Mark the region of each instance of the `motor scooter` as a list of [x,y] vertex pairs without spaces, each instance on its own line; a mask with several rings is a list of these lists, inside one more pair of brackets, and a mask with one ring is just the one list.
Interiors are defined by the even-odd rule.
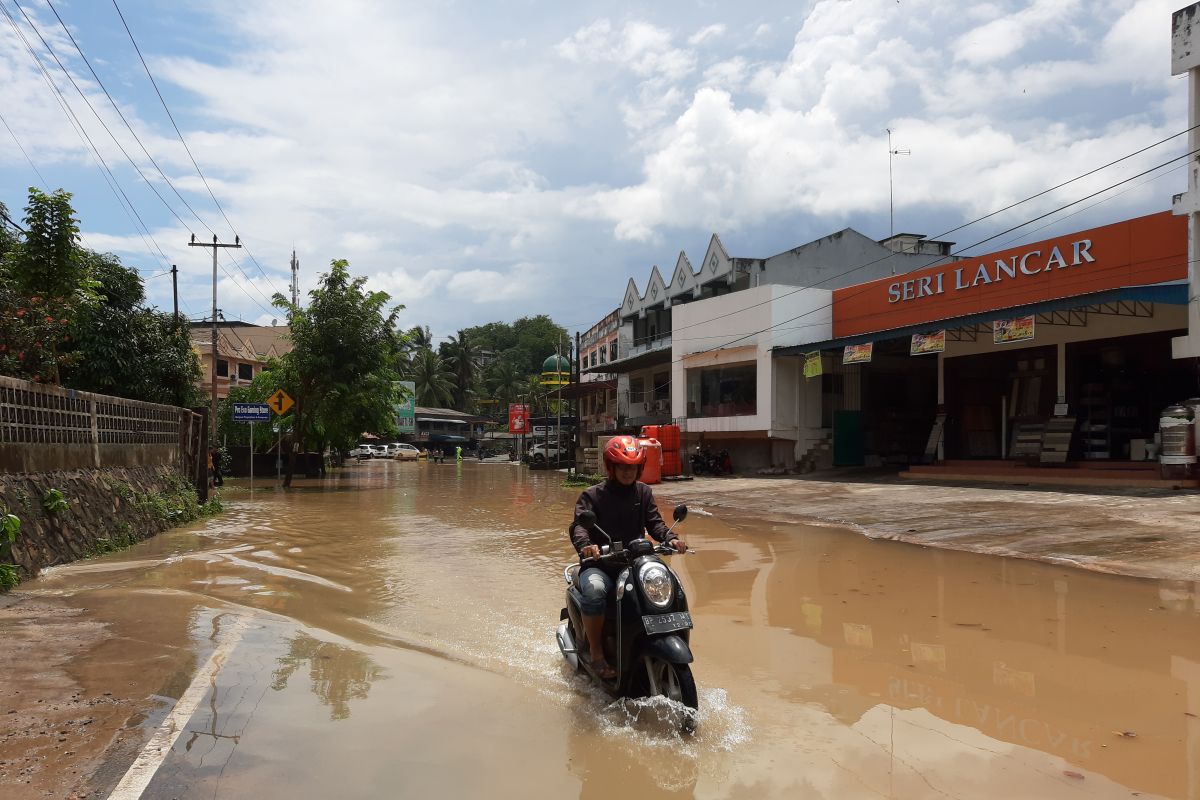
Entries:
[[[563,571],[567,585],[565,606],[561,611],[556,637],[561,653],[573,669],[585,671],[597,685],[614,697],[646,697],[662,695],[690,709],[682,726],[686,732],[694,731],[698,698],[697,687],[689,665],[694,661],[689,642],[693,624],[682,584],[660,556],[679,553],[673,548],[644,539],[617,543],[597,525],[594,512],[581,513],[577,523],[610,543],[602,546],[600,557],[569,565]],[[600,677],[585,654],[589,651],[582,622],[579,577],[581,569],[598,566],[614,577],[614,591],[609,595],[605,616],[603,648],[606,660],[616,669],[616,677],[608,681]],[[687,516],[687,506],[681,504],[674,509],[672,529]]]

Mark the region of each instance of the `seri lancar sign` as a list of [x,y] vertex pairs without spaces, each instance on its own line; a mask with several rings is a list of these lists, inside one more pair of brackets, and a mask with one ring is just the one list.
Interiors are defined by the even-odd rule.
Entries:
[[[943,262],[833,291],[833,337],[853,336],[906,327],[956,327],[945,324],[957,317],[1004,310],[1119,289],[1187,279],[1187,223],[1185,217],[1176,217],[1167,211],[951,262]],[[1013,317],[1030,313],[1024,310],[1012,313]]]
[[1052,270],[1079,266],[1097,261],[1091,253],[1093,243],[1089,238],[1072,242],[1066,256],[1059,246],[1054,246],[1045,254],[1040,248],[1001,258],[992,258],[990,263],[981,260],[975,268],[973,260],[962,266],[954,265],[946,272],[895,281],[888,286],[888,303],[906,302],[921,298],[944,294],[947,290],[961,291],[1004,281],[1035,277]]

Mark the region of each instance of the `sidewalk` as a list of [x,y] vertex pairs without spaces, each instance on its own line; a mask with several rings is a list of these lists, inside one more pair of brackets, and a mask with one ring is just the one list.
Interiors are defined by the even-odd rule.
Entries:
[[902,479],[892,474],[855,473],[824,480],[791,477],[703,478],[654,486],[661,507],[681,501],[721,513],[735,511],[762,519],[847,528],[871,537],[964,551],[1029,559],[1130,576],[1200,581],[1200,492],[1145,489],[1081,490],[1012,489],[993,485],[941,485]]

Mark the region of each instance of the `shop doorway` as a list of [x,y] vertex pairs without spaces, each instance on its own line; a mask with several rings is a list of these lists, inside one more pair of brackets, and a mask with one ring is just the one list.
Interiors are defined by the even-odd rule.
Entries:
[[1073,457],[1091,460],[1141,460],[1145,458],[1144,442],[1153,440],[1162,408],[1197,395],[1196,370],[1193,362],[1173,360],[1171,356],[1171,339],[1185,331],[1172,331],[1067,344],[1067,368],[1068,398],[1078,421]]
[[1037,347],[944,359],[947,417],[945,438],[947,459],[997,459],[1009,456],[1022,431],[1034,429],[1044,424],[1051,415],[1056,398],[1057,370],[1056,348],[1052,347]]

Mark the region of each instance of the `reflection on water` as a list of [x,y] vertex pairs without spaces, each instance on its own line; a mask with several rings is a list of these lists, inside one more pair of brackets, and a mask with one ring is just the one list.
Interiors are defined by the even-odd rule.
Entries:
[[279,658],[279,666],[272,676],[271,689],[278,691],[285,689],[292,675],[307,663],[312,692],[330,709],[330,718],[335,720],[350,717],[350,700],[366,700],[372,683],[380,677],[380,669],[363,653],[328,642],[322,642],[302,633],[291,640],[287,653]]

